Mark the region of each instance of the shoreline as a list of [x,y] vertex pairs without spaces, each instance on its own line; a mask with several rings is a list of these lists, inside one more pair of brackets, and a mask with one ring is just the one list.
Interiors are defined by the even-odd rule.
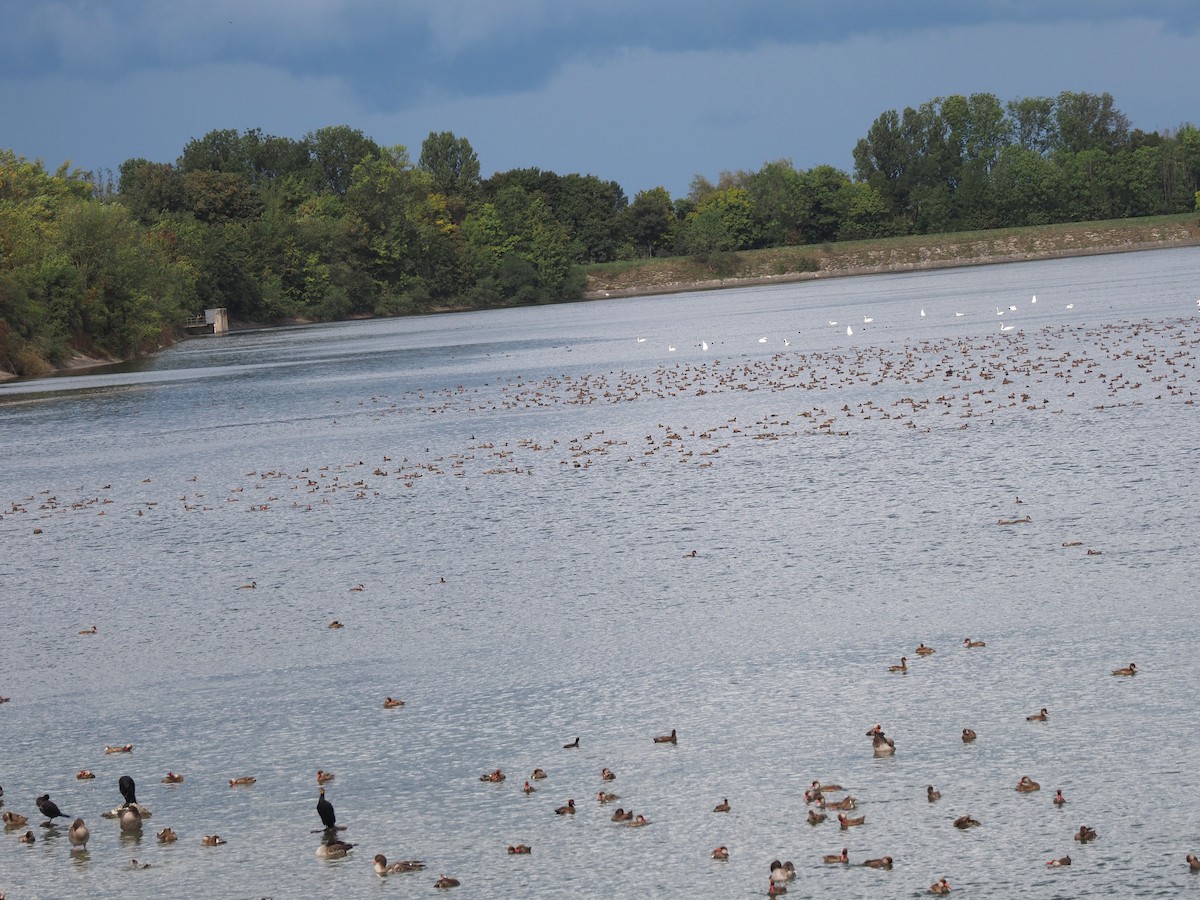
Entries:
[[[1148,223],[1106,228],[1095,222],[1053,227],[1055,232],[1036,231],[1032,247],[1016,248],[1018,230],[930,236],[930,241],[909,238],[731,253],[729,258],[749,271],[705,278],[703,265],[686,258],[651,259],[617,272],[593,271],[588,274],[588,289],[575,302],[656,296],[872,275],[938,270],[1041,260],[1094,256],[1200,246],[1200,221],[1189,216],[1177,217],[1170,227]],[[93,354],[75,350],[69,359],[37,375],[21,376],[0,368],[0,384],[80,373],[132,361],[107,354]],[[312,323],[292,318],[271,324],[237,322],[231,331]],[[424,311],[422,315],[472,311],[476,307],[443,305]],[[799,259],[812,269],[794,267]],[[771,267],[775,271],[754,271],[754,267]],[[362,314],[354,319],[376,318]],[[1093,242],[1081,244],[1080,237]]]

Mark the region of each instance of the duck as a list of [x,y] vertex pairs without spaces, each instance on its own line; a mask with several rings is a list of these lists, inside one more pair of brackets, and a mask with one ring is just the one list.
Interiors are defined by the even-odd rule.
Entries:
[[359,583],[349,589],[349,591],[354,592],[361,592],[365,591],[365,586],[361,583]]
[[171,827],[166,827],[157,833],[157,838],[160,843],[173,843],[177,841],[177,834]]
[[662,735],[653,737],[653,742],[659,744],[677,744],[677,738],[676,729],[672,729],[669,735]]
[[335,619],[330,622],[327,626],[327,628],[332,629],[340,629],[345,627],[343,623]]
[[184,782],[184,776],[173,772],[174,771],[170,771],[161,779],[161,783],[166,784],[178,784]]
[[316,851],[316,857],[323,859],[337,859],[344,858],[355,845],[334,838],[319,845]]
[[202,846],[217,846],[227,844],[226,840],[216,834],[203,836],[201,842]]
[[[729,852],[726,846],[722,845],[713,850],[710,855],[712,859],[725,861],[729,859]],[[1189,860],[1193,857],[1189,854]]]
[[52,824],[54,819],[58,817],[68,818],[66,814],[62,812],[56,804],[50,800],[48,794],[42,794],[36,800],[36,804],[39,811],[49,820],[42,825]]
[[1026,775],[1027,776],[1022,776],[1015,788],[1017,792],[1032,792],[1040,790],[1040,784],[1039,784]]
[[500,783],[507,779],[505,775],[499,768],[489,773],[479,776],[479,780],[483,782]]
[[130,868],[135,869],[147,869],[151,867],[151,863],[145,862],[140,862],[135,858],[130,860]]
[[567,743],[563,745],[563,749],[578,749],[580,746],[580,739],[578,736],[571,742]]
[[526,780],[522,789],[526,795],[530,794],[536,791],[536,788],[532,786],[528,780]]
[[951,893],[951,887],[945,877],[930,886],[929,893],[937,895],[945,895]]
[[529,845],[521,844],[512,845],[507,848],[507,852],[511,855],[531,855],[532,849]]
[[931,655],[936,652],[935,649],[927,646],[921,643],[918,646],[915,651],[918,656],[926,656]]
[[840,854],[828,854],[823,856],[823,862],[827,864],[848,864],[848,848],[843,848]]
[[333,773],[318,769],[317,774],[317,784],[325,784],[335,779],[335,775]]
[[423,870],[425,864],[418,860],[411,860],[399,861],[389,864],[386,857],[382,854],[376,854],[373,860],[373,867],[376,874],[382,877],[393,874],[398,874]]
[[256,778],[251,776],[240,776],[229,780],[230,787],[243,786],[248,786],[256,783]]
[[643,827],[652,823],[643,815],[639,814],[632,819],[626,822],[627,827]]
[[972,729],[968,728],[964,728],[961,736],[964,743],[969,743],[974,742],[977,738],[976,732]]
[[865,823],[865,816],[853,817],[848,817],[843,813],[839,813],[837,817],[842,831],[851,827],[860,826]]
[[256,581],[253,580],[239,586],[238,585],[238,589],[256,589]]
[[927,800],[931,803],[938,801],[942,797],[941,792],[935,789],[932,785],[927,785]]
[[788,873],[782,862],[778,860],[773,860],[770,865],[770,880],[772,884],[782,885],[791,880],[788,876]]
[[1071,866],[1071,857],[1068,855],[1061,858],[1048,861],[1045,865],[1052,867]]
[[986,643],[981,640],[973,640],[969,637],[964,638],[963,645],[966,648],[979,648],[986,647]]
[[133,750],[133,744],[126,744],[124,745],[112,745],[103,747],[106,754],[131,753]]
[[1200,859],[1193,853],[1188,853],[1186,859],[1189,866],[1189,870],[1194,873],[1196,872],[1200,872]]
[[574,815],[576,811],[575,803],[573,799],[569,799],[566,805],[556,808],[554,812],[558,815]]
[[1130,663],[1129,666],[1113,670],[1112,673],[1115,676],[1131,676],[1136,675],[1138,671],[1136,663]]
[[852,810],[856,808],[856,798],[852,796],[848,796],[839,801],[833,802],[826,802],[822,804],[822,808],[833,810]]
[[93,635],[98,634],[98,630],[96,625],[92,625],[90,628],[77,631],[79,635]]
[[5,811],[0,816],[0,820],[10,829],[26,826],[28,822],[27,817],[18,813],[10,811]]
[[632,810],[627,811],[619,807],[617,809],[610,818],[613,822],[631,821],[633,818]]
[[902,656],[898,665],[891,665],[887,668],[889,672],[898,673],[907,673],[907,662],[906,657]]
[[601,776],[602,780],[607,781],[612,781],[616,779],[616,775],[612,770],[606,767],[602,769]]
[[808,824],[815,826],[818,825],[827,820],[828,816],[824,813],[819,813],[813,810],[809,810],[807,816]]
[[328,831],[336,828],[336,817],[333,805],[326,799],[324,787],[320,787],[316,809],[324,827]]
[[1062,793],[1062,789],[1058,789],[1054,798],[1053,799],[1053,803],[1057,806],[1063,806],[1066,802],[1066,800]]
[[725,813],[729,812],[731,807],[727,798],[724,798],[722,802],[713,808],[713,812],[718,813]]
[[447,889],[458,886],[462,883],[458,879],[450,876],[441,875],[434,885],[437,889]]
[[31,830],[27,830],[23,835],[19,836],[18,840],[20,843],[31,844],[36,842],[36,838],[34,834]]
[[891,870],[893,867],[893,860],[891,856],[885,856],[881,858],[869,859],[860,864],[863,866],[878,869],[884,869]]
[[72,847],[81,847],[85,849],[90,836],[90,832],[82,818],[76,818],[72,823],[68,832],[68,837]]
[[823,784],[817,780],[814,780],[810,786],[810,790],[817,793],[829,792],[831,793],[843,791],[844,789],[840,784]]
[[974,827],[978,827],[982,824],[977,820],[973,819],[969,814],[958,817],[953,823],[955,827],[964,830]]
[[405,706],[405,701],[388,696],[385,700],[382,706],[386,709],[390,709]]
[[540,768],[535,768],[531,774],[531,778],[535,780],[539,780],[546,779],[548,776],[544,769]]
[[865,734],[873,738],[873,747],[875,756],[884,756],[893,755],[895,751],[894,741],[884,735],[881,726],[877,724]]
[[1098,837],[1096,830],[1086,825],[1080,825],[1079,831],[1074,836],[1074,840],[1081,843],[1087,843],[1096,839]]
[[769,882],[768,896],[776,896],[788,893],[787,887],[781,883],[777,883],[773,880]]
[[76,775],[76,780],[93,780],[96,776],[89,769],[84,769],[79,771]]
[[619,799],[619,795],[610,792],[600,791],[597,796],[598,802],[602,804],[612,802]]
[[1033,714],[1026,716],[1027,721],[1048,721],[1048,712],[1047,708],[1042,708],[1039,713]]

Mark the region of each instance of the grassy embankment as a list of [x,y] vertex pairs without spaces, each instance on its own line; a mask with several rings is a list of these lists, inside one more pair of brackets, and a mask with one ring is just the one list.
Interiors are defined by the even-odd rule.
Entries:
[[836,276],[913,270],[1106,253],[1200,244],[1200,217],[1194,212],[1178,215],[867,240],[721,254],[704,261],[687,256],[602,264],[589,267],[586,297],[632,296]]

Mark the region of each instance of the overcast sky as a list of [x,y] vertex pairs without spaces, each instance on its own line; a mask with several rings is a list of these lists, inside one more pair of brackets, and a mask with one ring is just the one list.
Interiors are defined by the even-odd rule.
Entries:
[[67,160],[84,169],[113,168],[131,156],[174,162],[187,141],[214,129],[259,127],[266,133],[298,138],[321,126],[346,124],[385,145],[405,144],[415,159],[428,132],[448,130],[471,141],[485,174],[527,166],[618,181],[629,195],[661,184],[678,197],[697,173],[714,180],[722,170],[757,169],[768,160],[786,158],[801,168],[827,163],[852,172],[852,148],[878,114],[953,93],[993,92],[1002,100],[1070,91],[1109,92],[1134,126],[1149,131],[1200,122],[1200,2],[1193,0],[474,0],[0,0],[0,146],[53,168]]

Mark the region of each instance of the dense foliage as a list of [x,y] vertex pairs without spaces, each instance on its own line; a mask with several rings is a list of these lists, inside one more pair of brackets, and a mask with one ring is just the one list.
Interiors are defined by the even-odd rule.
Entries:
[[728,251],[884,236],[1172,213],[1195,208],[1200,181],[1200,130],[1189,124],[1170,134],[1135,131],[1110,96],[1067,92],[1055,98],[1023,98],[1004,104],[991,94],[946,97],[878,117],[854,149],[854,176],[828,165],[801,171],[787,161],[766,162],[757,172],[722,172],[716,184],[697,175],[687,196],[675,199],[661,186],[627,199],[619,184],[593,176],[518,169],[484,178],[470,142],[449,132],[429,134],[415,164],[403,146],[385,147],[346,125],[322,128],[299,139],[221,129],[189,142],[173,164],[132,158],[121,165],[116,183],[64,167],[52,175],[10,152],[0,152],[0,368],[26,373],[61,357],[68,346],[133,356],[168,338],[184,316],[221,305],[236,319],[264,322],[410,313],[445,307],[485,307],[555,301],[580,296],[583,264],[682,253],[705,261]]

